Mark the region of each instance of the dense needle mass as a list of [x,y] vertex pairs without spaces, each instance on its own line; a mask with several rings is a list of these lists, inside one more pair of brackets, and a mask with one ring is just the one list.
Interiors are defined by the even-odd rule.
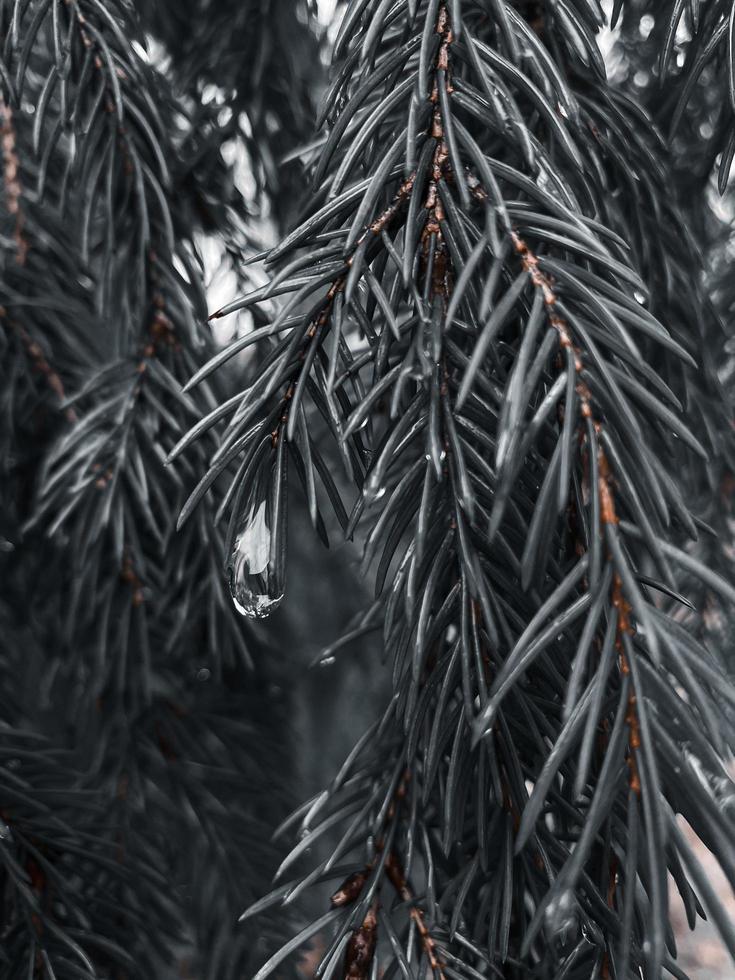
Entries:
[[[711,431],[689,423],[691,398],[725,421],[719,383],[701,350],[713,336],[699,285],[698,257],[671,189],[673,169],[655,125],[608,77],[597,43],[604,15],[593,1],[531,5],[455,0],[364,0],[347,6],[335,45],[332,82],[324,100],[325,140],[311,163],[303,221],[264,258],[271,282],[217,312],[222,315],[279,298],[263,326],[234,343],[232,353],[256,344],[261,374],[235,404],[216,458],[238,462],[235,486],[288,456],[295,462],[316,524],[322,497],[315,474],[375,570],[376,600],[354,627],[380,629],[394,689],[386,712],[353,750],[338,777],[300,816],[301,838],[280,873],[325,833],[337,834],[336,850],[253,908],[251,915],[347,868],[350,873],[327,913],[263,966],[261,980],[301,943],[323,930],[329,938],[317,975],[363,977],[423,963],[437,976],[569,977],[659,976],[675,955],[668,929],[668,873],[692,915],[713,903],[674,818],[683,813],[732,878],[731,821],[716,805],[713,787],[723,775],[732,699],[678,585],[692,575],[731,605],[733,587],[696,559],[689,543],[704,533],[690,481],[676,479],[722,453]],[[314,411],[327,421],[358,492],[347,521],[309,423]],[[715,903],[711,911],[733,952],[733,929]],[[684,281],[694,300],[688,307],[676,298]]]
[[[735,593],[732,583],[732,165],[735,152],[735,7],[730,0],[348,0],[320,37],[311,0],[0,0],[0,337],[2,478],[0,496],[0,980],[287,977],[306,948],[315,977],[549,980],[683,977],[668,906],[673,894],[693,927],[705,913],[735,956],[735,926],[690,847],[693,832],[735,887],[732,760],[735,693],[726,675]],[[209,315],[232,339],[219,349],[207,318],[213,265],[240,295]],[[357,549],[374,593],[339,635],[363,594],[348,563]],[[315,769],[328,786],[286,817]],[[319,55],[332,45],[326,91]],[[328,771],[336,747],[345,757],[336,775]],[[318,681],[301,669],[316,654]]]

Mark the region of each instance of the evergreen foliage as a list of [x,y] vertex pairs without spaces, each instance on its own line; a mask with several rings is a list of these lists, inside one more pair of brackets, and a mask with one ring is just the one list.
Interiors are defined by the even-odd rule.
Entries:
[[[733,696],[700,639],[697,615],[680,589],[686,577],[733,603],[735,591],[689,548],[704,533],[713,493],[706,476],[722,465],[729,417],[711,354],[721,328],[700,287],[701,249],[671,188],[673,166],[653,120],[608,79],[596,39],[604,18],[594,3],[507,4],[462,0],[367,2],[349,4],[334,49],[333,81],[323,102],[327,136],[310,168],[311,190],[302,223],[263,258],[272,279],[217,315],[280,299],[266,326],[241,338],[194,377],[194,384],[244,347],[258,343],[261,368],[241,398],[225,407],[230,420],[211,466],[189,502],[232,460],[233,513],[226,545],[237,554],[265,508],[272,573],[266,580],[233,563],[234,589],[256,615],[263,595],[280,596],[285,554],[283,506],[289,461],[300,477],[319,528],[318,477],[347,531],[363,540],[366,564],[376,561],[376,599],[353,630],[379,629],[394,693],[383,715],[357,744],[336,779],[299,817],[301,838],[280,869],[283,875],[312,842],[338,825],[338,844],[319,864],[254,907],[258,912],[349,865],[329,911],[298,935],[296,945],[328,926],[330,938],[317,975],[358,977],[428,969],[436,975],[566,977],[660,975],[676,954],[668,926],[667,873],[672,874],[693,921],[705,902],[734,953],[735,933],[689,851],[674,814],[682,813],[732,878],[732,824],[716,803],[723,786]],[[693,38],[672,85],[678,99],[670,124],[676,128],[702,63],[696,44],[709,55],[726,22],[688,15]],[[312,410],[326,418],[359,492],[348,518],[308,425]],[[178,445],[174,457],[222,417],[216,409]],[[288,943],[256,975],[263,980],[295,946]],[[666,27],[684,16],[679,3]]]
[[[318,951],[317,978],[682,978],[669,917],[669,888],[677,890],[691,926],[706,912],[735,959],[735,927],[688,844],[682,817],[735,885],[732,760],[735,691],[726,678],[732,617],[732,287],[728,184],[735,150],[735,8],[731,0],[458,0],[349,0],[333,40],[331,73],[316,120],[310,112],[322,85],[314,7],[305,1],[0,0],[3,196],[2,228],[2,646],[0,774],[0,977],[282,977],[310,942]],[[326,787],[287,817],[297,792],[297,745],[289,723],[301,696],[284,620],[255,623],[278,608],[299,574],[314,577],[347,608],[349,579],[334,580],[340,559],[319,547],[344,538],[355,543],[375,594],[317,660],[325,668],[360,652],[390,688]],[[205,244],[219,240],[244,292],[209,317],[244,316],[230,344],[217,350],[207,320]],[[309,545],[287,541],[289,518],[303,504],[314,530]],[[300,613],[299,645],[320,632],[327,601]],[[266,222],[287,229],[276,246],[257,252]],[[606,59],[601,51],[606,24],[617,30]]]
[[[238,94],[228,127],[226,107],[201,90],[208,80],[197,47],[158,51],[150,35],[177,36],[173,7],[103,0],[0,3],[3,177],[2,252],[2,591],[0,595],[2,686],[0,810],[7,832],[0,843],[0,975],[7,978],[242,977],[285,935],[282,914],[246,929],[236,923],[241,907],[264,890],[277,862],[270,832],[297,798],[284,726],[286,703],[276,684],[286,667],[234,611],[221,570],[221,539],[212,525],[213,503],[179,536],[174,529],[188,479],[204,465],[206,448],[177,472],[164,466],[166,454],[201,411],[229,393],[218,377],[197,392],[198,404],[180,389],[214,349],[208,326],[202,244],[215,233],[226,243],[230,259],[242,267],[266,196],[271,155],[292,149],[310,128],[307,97],[279,125],[271,147],[265,120],[282,112],[281,90],[303,86],[284,53],[318,49],[305,7],[280,5],[279,18],[253,18],[261,4],[248,5],[268,77],[276,64],[280,89],[242,82],[236,57],[219,59],[218,84]],[[250,126],[259,196],[239,186],[223,145],[240,131]],[[191,4],[191,25],[206,18],[206,4]],[[318,57],[307,68],[318,76]]]

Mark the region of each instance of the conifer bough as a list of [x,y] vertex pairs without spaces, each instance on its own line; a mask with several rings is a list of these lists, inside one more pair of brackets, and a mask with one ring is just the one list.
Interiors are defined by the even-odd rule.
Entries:
[[[291,150],[307,126],[309,95],[283,109],[279,90],[242,82],[278,67],[278,85],[293,89],[292,52],[317,49],[305,2],[273,0],[279,21],[261,17],[261,0],[236,4],[238,16],[250,21],[259,61],[243,64],[237,32],[221,38],[215,72],[228,106],[207,97],[209,66],[193,42],[212,29],[211,5],[119,0],[0,0],[0,264],[0,447],[0,894],[0,978],[41,980],[160,980],[189,973],[205,980],[234,980],[248,974],[289,934],[289,918],[280,912],[243,928],[236,923],[236,909],[265,890],[275,862],[269,833],[291,804],[287,782],[273,787],[267,774],[292,772],[283,730],[282,666],[271,656],[251,657],[265,641],[254,636],[232,607],[220,569],[221,541],[203,507],[181,536],[173,533],[190,475],[204,468],[213,443],[202,442],[184,470],[163,467],[168,451],[199,413],[226,397],[222,374],[188,398],[180,388],[214,350],[206,321],[202,244],[218,243],[237,261],[250,249],[241,225],[252,216],[225,149],[246,132],[258,193],[272,190],[270,156]],[[186,6],[188,34],[177,46],[175,12]],[[304,60],[297,77],[311,76],[318,59]]]
[[[316,976],[619,978],[682,976],[667,913],[670,874],[692,925],[705,907],[734,956],[735,930],[679,828],[683,815],[735,886],[734,823],[718,799],[731,785],[726,769],[735,696],[707,648],[678,580],[692,575],[732,605],[735,589],[695,557],[698,535],[708,533],[678,475],[719,451],[705,429],[703,445],[681,406],[694,392],[716,404],[717,382],[700,364],[705,327],[680,315],[660,285],[671,266],[685,270],[677,288],[697,291],[698,270],[666,179],[667,157],[652,121],[608,81],[596,38],[605,20],[595,0],[556,0],[535,4],[482,0],[352,0],[335,43],[332,83],[323,101],[327,135],[312,167],[302,223],[265,257],[270,283],[214,314],[259,308],[267,324],[241,338],[194,377],[194,384],[246,346],[256,347],[259,369],[247,390],[211,412],[175,450],[224,417],[230,418],[210,469],[190,499],[193,506],[216,477],[235,465],[226,553],[234,555],[232,592],[251,615],[279,601],[285,573],[285,502],[289,463],[303,485],[315,527],[326,537],[320,506],[327,496],[348,536],[358,536],[375,571],[376,599],[349,635],[379,629],[393,684],[388,708],[355,746],[329,788],[295,814],[301,837],[280,868],[279,879],[327,833],[337,841],[329,856],[275,890],[245,914],[293,902],[309,887],[334,878],[333,906],[266,962],[256,976],[262,980],[317,933],[327,939]],[[315,411],[327,421],[357,491],[349,517],[309,421]],[[725,25],[706,13],[692,28],[714,31],[700,42],[708,57],[725,36]]]

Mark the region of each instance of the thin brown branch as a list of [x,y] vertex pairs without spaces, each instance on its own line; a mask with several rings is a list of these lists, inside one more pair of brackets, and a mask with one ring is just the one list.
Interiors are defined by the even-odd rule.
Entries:
[[17,142],[12,110],[0,92],[0,137],[2,142],[3,173],[5,196],[5,205],[8,212],[14,219],[14,231],[13,236],[16,247],[16,261],[18,265],[24,265],[28,250],[28,242],[23,232],[25,219],[21,205],[22,189],[19,176],[20,172],[20,163],[17,151]]
[[403,869],[395,852],[391,852],[386,861],[386,873],[401,900],[409,906],[409,916],[414,922],[430,967],[435,978],[445,980],[445,975],[443,971],[443,964],[439,957],[437,950],[437,945],[425,921],[425,916],[423,911],[416,902],[415,897],[407,881]]
[[[579,347],[575,346],[569,324],[555,310],[557,299],[552,280],[542,272],[537,257],[516,232],[511,232],[513,245],[533,283],[541,292],[547,309],[549,322],[558,333],[560,346],[574,350],[574,368],[579,377],[583,368],[582,353]],[[611,589],[611,602],[617,613],[616,642],[621,674],[630,675],[630,669],[623,647],[623,636],[633,634],[633,629],[630,618],[631,607],[624,594],[620,577],[615,573]],[[614,478],[606,453],[598,442],[598,492],[600,500],[600,519],[602,524],[617,524],[619,520],[616,510],[614,491]],[[635,688],[631,682],[626,719],[629,732],[628,747],[629,783],[636,795],[640,796],[641,788],[635,753],[640,747],[640,730],[636,707],[637,699]],[[586,383],[579,378],[576,389],[580,402],[580,412],[583,417],[591,420],[596,432],[601,432],[602,423],[594,418],[591,393]]]
[[[0,305],[0,319],[4,319],[9,328],[17,334],[26,351],[34,370],[45,378],[47,385],[56,397],[61,405],[66,401],[66,394],[63,382],[57,371],[52,367],[39,343],[32,338],[26,329],[9,316],[7,310]],[[67,406],[64,410],[64,415],[69,422],[76,422],[77,416],[72,406]]]
[[377,899],[368,911],[360,927],[353,932],[346,947],[344,965],[344,974],[345,980],[365,980],[369,975],[377,943]]

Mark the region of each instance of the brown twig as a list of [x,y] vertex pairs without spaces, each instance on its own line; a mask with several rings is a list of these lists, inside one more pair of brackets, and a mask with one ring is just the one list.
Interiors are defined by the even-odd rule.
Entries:
[[[514,232],[512,236],[514,246],[535,285],[540,289],[549,312],[549,322],[558,331],[560,346],[573,348],[575,371],[580,374],[583,366],[580,350],[574,346],[571,333],[565,320],[554,311],[556,297],[552,281],[540,270],[538,260],[519,236]],[[617,614],[615,645],[618,655],[621,674],[630,675],[630,669],[624,649],[623,637],[634,632],[630,618],[631,607],[624,594],[620,577],[616,572],[611,587],[611,602]],[[602,446],[598,443],[597,453],[598,473],[598,492],[600,500],[600,520],[602,524],[617,524],[619,520],[615,504],[613,476],[609,462]],[[636,796],[640,796],[641,787],[636,755],[640,745],[640,729],[637,710],[637,694],[631,682],[625,721],[628,726],[628,752],[629,784]],[[576,388],[580,401],[582,416],[591,420],[596,433],[601,432],[601,423],[594,419],[590,389],[580,378]],[[612,871],[608,899],[612,902],[615,890],[615,877]]]
[[[49,363],[39,343],[32,338],[26,329],[9,316],[5,307],[0,306],[0,319],[5,320],[9,328],[17,334],[26,351],[35,371],[44,376],[48,386],[62,406],[66,399],[66,394],[63,382],[57,371]],[[77,416],[72,406],[67,406],[64,410],[64,414],[69,422],[75,422]]]
[[425,921],[425,916],[423,911],[416,902],[415,897],[406,879],[403,869],[395,852],[391,852],[386,862],[386,873],[401,900],[409,906],[409,915],[415,924],[428,962],[435,977],[444,980],[443,964],[438,955],[435,941]]
[[135,570],[132,559],[129,554],[125,554],[120,575],[120,580],[131,585],[132,591],[132,601],[134,606],[139,606],[143,604],[145,600],[145,594],[143,584]]
[[[552,280],[541,270],[538,259],[519,235],[513,230],[511,237],[514,247],[533,283],[541,292],[548,311],[549,322],[557,331],[561,348],[571,348],[574,353],[574,367],[578,377],[576,391],[580,401],[580,412],[583,417],[590,419],[597,434],[601,431],[602,426],[599,420],[595,420],[592,405],[592,396],[588,386],[580,377],[583,367],[581,351],[573,342],[572,333],[565,319],[556,312],[557,299]],[[631,607],[624,594],[620,577],[615,573],[611,588],[611,602],[617,613],[616,642],[621,674],[628,675],[631,671],[623,648],[623,636],[634,633],[630,617]],[[600,519],[602,524],[618,524],[614,493],[614,478],[607,456],[602,446],[598,443],[597,455],[598,469],[598,492],[600,500]],[[629,729],[628,752],[629,780],[631,788],[639,797],[641,790],[636,755],[640,745],[640,731],[636,707],[637,699],[634,687],[631,683],[626,720]]]
[[[566,320],[555,311],[556,296],[552,280],[540,270],[538,259],[515,231],[510,234],[516,251],[520,256],[522,264],[536,287],[541,290],[550,323],[558,332],[560,347],[573,349],[575,371],[579,377],[583,368],[581,350],[574,345],[572,335]],[[621,674],[629,676],[631,672],[625,651],[623,637],[634,632],[630,617],[631,607],[625,596],[620,576],[615,572],[611,587],[611,602],[617,614],[615,647],[617,652]],[[628,745],[627,760],[630,788],[638,798],[641,793],[640,776],[637,761],[637,753],[640,747],[640,727],[637,709],[637,694],[631,678],[625,721],[628,727]],[[598,442],[597,453],[598,475],[598,492],[600,500],[600,521],[602,525],[619,523],[615,502],[613,473],[602,445]],[[579,378],[575,389],[580,400],[580,414],[590,421],[596,433],[601,431],[601,423],[594,418],[591,393],[586,383]],[[617,884],[615,864],[611,861],[607,900],[612,908]],[[606,980],[610,977],[610,960],[606,951],[602,966],[602,977]]]
[[[385,873],[400,899],[409,905],[409,915],[415,924],[428,962],[436,979],[445,980],[443,965],[437,954],[436,944],[425,921],[425,914],[416,901],[397,854],[392,850],[385,860]],[[343,907],[358,901],[376,861],[375,857],[365,868],[350,875],[331,897],[332,908]],[[345,980],[362,980],[365,974],[350,972],[355,953],[360,955],[374,932],[369,930],[365,935],[365,920],[354,933],[348,945],[345,957]],[[386,823],[394,819],[401,802],[405,797],[411,772],[406,769],[397,787],[386,814]],[[385,838],[381,835],[377,840],[375,847],[377,854],[383,853]],[[359,959],[360,967],[363,961]]]
[[369,974],[374,955],[377,942],[377,899],[368,911],[360,927],[354,931],[347,945],[345,955],[345,969],[344,974],[345,980],[366,980]]
[[15,218],[13,235],[16,247],[16,261],[18,265],[24,265],[29,247],[28,242],[23,233],[25,218],[21,205],[22,188],[19,177],[20,163],[17,151],[16,135],[12,110],[0,92],[0,135],[2,142],[3,172],[5,195],[5,203],[8,213]]

